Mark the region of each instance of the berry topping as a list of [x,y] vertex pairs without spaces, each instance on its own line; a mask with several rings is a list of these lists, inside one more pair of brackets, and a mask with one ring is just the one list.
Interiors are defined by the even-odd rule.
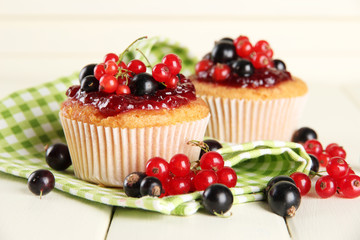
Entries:
[[119,95],[127,95],[131,93],[129,92],[131,92],[129,87],[127,85],[121,84],[122,85],[118,85],[118,87],[116,91],[116,94]]
[[109,53],[105,55],[104,60],[103,62],[105,63],[110,60],[114,62],[118,62],[119,58],[118,55],[117,55],[114,53]]
[[95,66],[94,71],[94,75],[96,78],[96,79],[100,80],[101,78],[105,73],[105,64],[103,63],[101,64],[99,64]]
[[175,75],[179,74],[182,67],[182,63],[180,58],[175,54],[169,54],[163,57],[165,58],[162,59],[162,63],[166,65],[169,69],[171,74],[174,75]]
[[200,72],[205,72],[211,69],[212,66],[214,65],[213,62],[207,59],[204,59],[200,61],[196,64],[195,69],[197,75],[199,75]]
[[105,74],[100,79],[99,83],[100,87],[99,87],[101,91],[103,91],[107,93],[112,93],[116,91],[119,85],[117,80],[113,75]]
[[236,50],[234,44],[230,42],[226,41],[221,41],[216,44],[211,53],[211,59],[212,59],[214,63],[226,63],[236,59],[237,57]]
[[273,51],[270,46],[268,42],[264,40],[261,40],[257,42],[254,47],[254,51],[258,53],[260,52],[265,53],[265,54],[268,58],[272,58],[273,54]]
[[254,50],[252,45],[248,40],[244,39],[239,41],[238,41],[236,45],[235,44],[236,50],[237,55],[241,57],[242,58],[248,58],[250,55]]
[[252,63],[248,60],[244,59],[239,59],[235,61],[231,64],[232,71],[238,75],[238,76],[243,77],[250,77],[254,72],[254,67]]
[[87,75],[89,76],[84,77],[81,82],[81,90],[87,92],[95,92],[99,90],[99,80],[96,79],[95,76],[91,75]]
[[228,65],[219,63],[218,62],[215,66],[214,65],[210,71],[210,75],[215,81],[219,81],[220,82],[225,80],[229,78],[231,73],[231,69]]
[[92,75],[94,75],[94,69],[96,65],[97,64],[89,64],[85,66],[81,69],[81,70],[79,74],[79,79],[80,83],[81,83],[83,79],[87,76]]
[[72,163],[69,150],[67,146],[67,145],[61,143],[57,143],[48,147],[46,150],[45,158],[47,163],[51,168],[55,170],[62,171],[66,170]]
[[146,72],[146,65],[141,61],[137,59],[133,59],[135,60],[132,60],[128,63],[127,68],[130,71],[135,74],[143,73]]
[[40,197],[49,193],[54,188],[55,184],[55,178],[53,174],[50,171],[41,169],[42,170],[37,170],[31,173],[29,177],[28,176],[28,180],[27,184],[30,191],[36,195],[40,196]]
[[158,85],[159,85],[151,75],[147,73],[141,73],[136,75],[135,75],[131,81],[130,82],[129,87],[131,91],[131,93],[137,96],[150,95],[154,94],[158,89]]
[[284,71],[286,70],[286,66],[284,62],[278,59],[274,59],[273,62],[274,67],[279,70]]
[[111,75],[114,76],[118,71],[119,65],[118,67],[117,63],[111,60],[110,60],[105,63],[105,74]]
[[270,64],[270,60],[268,56],[264,53],[260,52],[256,52],[256,53],[253,58],[251,60],[255,68],[266,68]]
[[159,82],[165,82],[169,80],[171,76],[171,74],[170,70],[168,66],[162,63],[159,63],[154,66],[152,70],[152,75],[155,80]]

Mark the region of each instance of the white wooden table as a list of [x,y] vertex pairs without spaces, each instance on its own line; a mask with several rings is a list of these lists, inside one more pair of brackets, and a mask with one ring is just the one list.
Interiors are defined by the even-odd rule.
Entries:
[[[267,39],[273,47],[276,56],[284,60],[292,73],[304,79],[310,87],[309,98],[299,126],[308,126],[314,128],[324,144],[336,142],[344,146],[348,154],[347,160],[355,171],[360,175],[360,76],[359,72],[360,54],[360,3],[356,0],[344,0],[340,3],[334,0],[304,1],[256,1],[227,0],[216,6],[215,2],[184,0],[176,6],[164,0],[154,1],[124,1],[110,0],[101,2],[89,0],[64,0],[59,2],[14,0],[10,1],[0,0],[0,99],[12,92],[68,75],[89,63],[100,61],[106,53],[123,49],[133,40],[142,35],[154,36],[161,35],[180,42],[190,48],[193,54],[199,57],[210,50],[215,40],[225,36],[235,37],[241,34],[247,35],[253,40]],[[154,238],[159,239],[297,239],[360,239],[360,229],[358,225],[360,218],[360,199],[343,199],[336,197],[325,199],[319,199],[314,191],[302,198],[302,203],[294,218],[285,220],[271,212],[265,202],[247,203],[233,206],[231,218],[218,218],[200,212],[188,217],[171,216],[131,209],[115,208],[80,199],[55,190],[40,200],[27,189],[26,180],[0,173],[0,240],[37,239],[87,239],[102,240]]]

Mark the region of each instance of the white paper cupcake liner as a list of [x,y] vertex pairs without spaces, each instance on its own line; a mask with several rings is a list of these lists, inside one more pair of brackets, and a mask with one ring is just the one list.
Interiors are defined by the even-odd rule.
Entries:
[[200,148],[187,145],[188,140],[202,140],[209,120],[209,116],[200,120],[173,125],[157,127],[137,128],[133,129],[98,126],[69,119],[64,117],[60,114],[61,121],[72,160],[75,174],[78,178],[91,182],[111,187],[121,187],[126,176],[132,172],[139,171],[145,171],[145,167],[146,161],[153,157],[161,157],[169,161],[172,156],[178,153],[182,153],[187,155],[191,161],[197,160],[200,152]]
[[205,135],[225,142],[240,143],[259,140],[274,140],[289,141],[294,131],[297,127],[298,122],[306,101],[306,95],[298,97],[269,100],[258,100],[232,99],[208,96],[200,96],[210,107],[211,116],[207,130]]

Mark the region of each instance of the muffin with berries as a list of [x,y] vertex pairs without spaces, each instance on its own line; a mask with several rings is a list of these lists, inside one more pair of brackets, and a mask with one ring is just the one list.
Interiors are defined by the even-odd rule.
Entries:
[[268,42],[260,39],[254,46],[246,36],[240,36],[236,39],[224,38],[217,42],[211,52],[207,54],[195,66],[195,75],[190,77],[196,88],[197,94],[207,102],[210,108],[211,116],[206,135],[224,141],[238,143],[257,140],[290,140],[292,134],[295,129],[302,110],[308,90],[306,83],[297,77],[293,76],[287,71],[285,63],[278,59],[273,59],[273,51]]
[[181,69],[181,60],[176,54],[168,54],[162,59],[162,63],[158,63],[153,67],[137,59],[132,60],[126,64],[122,61],[123,53],[119,55],[111,53],[106,55],[103,63],[86,65],[79,74],[80,85],[71,86],[67,91],[68,98],[61,106],[60,117],[72,159],[75,174],[78,178],[101,185],[115,187],[122,186],[124,179],[129,173],[137,171],[144,171],[146,160],[155,157],[170,159],[175,153],[184,153],[193,160],[198,159],[200,149],[186,145],[189,140],[202,140],[205,132],[209,117],[209,108],[201,98],[196,97],[195,89],[190,80],[180,73]]

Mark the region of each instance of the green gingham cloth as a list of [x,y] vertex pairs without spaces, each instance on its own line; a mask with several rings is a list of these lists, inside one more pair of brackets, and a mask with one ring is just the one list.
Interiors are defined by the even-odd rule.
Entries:
[[[65,143],[65,139],[59,119],[59,113],[60,105],[66,98],[65,92],[70,85],[78,84],[78,73],[62,78],[55,81],[13,93],[0,101],[0,171],[24,178],[28,177],[33,171],[40,169],[48,169],[52,171],[56,180],[55,188],[72,195],[92,201],[108,205],[143,209],[167,214],[180,215],[192,215],[201,207],[201,192],[197,192],[181,195],[158,198],[151,197],[133,198],[127,197],[122,189],[101,187],[78,179],[74,176],[72,167],[63,172],[50,169],[46,163],[44,146],[60,142]],[[231,189],[234,195],[234,204],[260,200],[264,198],[262,191],[268,181],[273,177],[282,174],[288,175],[296,171],[308,174],[310,169],[310,159],[300,144],[276,141],[259,141],[236,145],[224,144],[224,148],[218,150],[224,157],[226,166],[232,166],[238,174],[238,181],[236,187]],[[181,50],[177,51],[185,64],[194,62],[188,56],[188,52],[181,47],[177,47]],[[152,58],[161,59],[165,54],[158,49],[151,53]],[[173,46],[167,41],[157,42],[151,46]],[[190,71],[190,65],[195,66],[191,64],[186,68]],[[152,55],[155,51],[157,55]]]

